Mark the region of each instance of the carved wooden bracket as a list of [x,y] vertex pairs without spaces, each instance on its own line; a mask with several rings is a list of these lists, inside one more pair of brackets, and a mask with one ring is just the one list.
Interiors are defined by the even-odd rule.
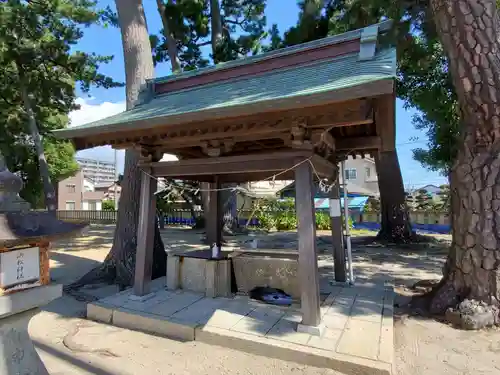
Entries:
[[232,149],[236,143],[231,139],[225,139],[223,140],[212,140],[201,142],[201,147],[205,155],[212,157],[218,157],[225,153],[229,153]]
[[311,141],[311,132],[307,129],[307,125],[306,121],[302,118],[298,118],[293,121],[290,130],[290,146],[293,148],[303,149],[307,149],[312,150],[314,146]]
[[157,162],[161,160],[164,154],[160,149],[152,148],[143,145],[135,144],[133,148],[137,151],[139,152],[140,163],[141,162]]

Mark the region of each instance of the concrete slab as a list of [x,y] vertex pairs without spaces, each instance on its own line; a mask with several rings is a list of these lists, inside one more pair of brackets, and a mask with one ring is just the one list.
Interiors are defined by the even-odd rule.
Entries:
[[249,353],[318,367],[334,369],[347,375],[391,375],[391,366],[386,363],[324,350],[313,347],[275,339],[269,337],[265,337],[228,330],[220,329],[215,327],[205,326],[196,329],[196,340],[209,344],[240,350]]
[[301,311],[294,306],[288,307],[265,305],[245,297],[227,298],[206,298],[201,294],[178,291],[168,291],[162,283],[152,298],[142,303],[128,300],[127,291],[88,305],[87,309],[88,317],[118,326],[183,340],[195,340],[261,355],[321,367],[331,368],[347,374],[363,375],[390,374],[393,360],[393,292],[384,288],[374,288],[370,295],[368,286],[340,288],[336,286],[322,302],[323,324],[327,327],[320,337],[297,331],[297,326],[302,320]]
[[195,337],[195,330],[196,324],[190,325],[185,322],[179,322],[174,319],[151,314],[145,312],[120,308],[113,311],[113,316],[112,320],[114,325],[118,327],[141,331],[156,335],[187,341],[193,341]]
[[376,360],[378,356],[378,351],[380,340],[380,334],[381,324],[367,321],[350,319],[340,339],[337,349],[338,353],[348,354]]

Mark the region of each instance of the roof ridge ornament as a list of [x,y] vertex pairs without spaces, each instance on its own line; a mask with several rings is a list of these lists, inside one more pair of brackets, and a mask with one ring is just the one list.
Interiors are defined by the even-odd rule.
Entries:
[[359,61],[365,61],[374,59],[375,57],[377,46],[379,30],[379,25],[375,24],[364,28],[361,31],[360,44],[359,57],[358,55]]

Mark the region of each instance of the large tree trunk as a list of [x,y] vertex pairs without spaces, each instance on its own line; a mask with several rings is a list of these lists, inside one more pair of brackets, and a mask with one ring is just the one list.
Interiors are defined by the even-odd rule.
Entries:
[[449,61],[449,68],[458,97],[462,116],[462,141],[450,175],[452,214],[452,243],[440,285],[433,292],[430,307],[432,313],[442,313],[449,307],[466,298],[496,304],[500,298],[500,109],[499,101],[500,73],[499,47],[497,37],[500,30],[495,0],[430,0],[436,26]]
[[24,82],[21,74],[19,74],[20,80],[19,84],[21,95],[28,120],[29,129],[35,146],[39,167],[39,169],[43,184],[44,192],[45,205],[48,211],[56,213],[57,205],[57,200],[54,187],[51,181],[48,164],[45,155],[42,140],[40,136],[34,113],[33,114],[32,105],[27,88]]
[[[223,184],[222,188],[227,189],[219,192],[219,201],[221,205],[221,217],[218,219],[222,221],[221,229],[225,235],[232,235],[238,227],[237,218],[237,204],[236,193],[229,189],[237,187],[237,184]],[[215,64],[229,60],[224,53],[224,39],[220,6],[219,0],[210,0],[211,26],[211,35],[212,57]]]
[[[180,73],[181,69],[180,61],[178,57],[177,45],[177,41],[173,33],[173,29],[170,23],[170,19],[166,8],[164,0],[157,0],[157,4],[159,13],[162,21],[164,38],[165,36],[167,43],[167,50],[171,63],[172,73]],[[168,0],[168,3],[171,7],[172,3],[172,0]]]
[[[239,227],[237,217],[237,192],[230,190],[224,190],[219,192],[220,196],[219,201],[221,205],[221,216],[220,220],[222,220],[221,227],[223,235],[233,235]],[[224,184],[223,187],[228,188],[232,188],[237,186],[237,184]]]
[[225,61],[223,54],[223,43],[224,45],[223,34],[222,23],[219,0],[210,0],[211,26],[211,34],[212,56],[215,64]]
[[[125,164],[120,201],[117,216],[117,221],[112,248],[106,258],[102,267],[92,271],[73,284],[67,287],[66,291],[88,284],[105,281],[117,283],[123,287],[132,285],[134,277],[140,195],[141,171],[138,167],[139,153],[133,150],[126,150]],[[137,102],[140,90],[146,82],[146,80],[154,77],[154,68],[144,11],[141,0],[116,0],[116,4],[121,32],[125,63],[126,77],[126,90],[127,110],[133,108]],[[166,254],[157,224],[155,230],[152,278],[157,278],[166,275]]]
[[[116,0],[116,4],[121,32],[126,74],[126,90],[127,110],[132,109],[137,103],[140,91],[144,87],[146,80],[154,78],[154,65],[152,59],[151,49],[142,0]],[[139,159],[137,152],[132,150],[127,150],[122,192],[118,214],[118,220],[112,249],[108,257],[116,268],[116,281],[127,286],[132,284],[135,266],[135,258],[137,242],[137,234],[140,191],[141,171],[137,166]],[[166,273],[166,255],[157,224],[155,230],[153,265],[152,278],[163,277]]]
[[380,194],[381,208],[381,228],[377,236],[381,240],[398,243],[403,242],[409,242],[412,238],[413,234],[406,205],[404,187],[399,163],[396,151],[383,151],[375,159]]

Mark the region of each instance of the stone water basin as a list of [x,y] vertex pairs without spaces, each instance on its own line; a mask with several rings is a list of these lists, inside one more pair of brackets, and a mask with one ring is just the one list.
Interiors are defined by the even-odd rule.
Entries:
[[299,300],[301,292],[298,277],[298,251],[292,251],[270,250],[259,249],[249,251],[239,252],[235,252],[231,255],[237,290],[241,294],[248,294],[254,287],[261,286],[266,286],[281,289],[288,294],[295,300]]

